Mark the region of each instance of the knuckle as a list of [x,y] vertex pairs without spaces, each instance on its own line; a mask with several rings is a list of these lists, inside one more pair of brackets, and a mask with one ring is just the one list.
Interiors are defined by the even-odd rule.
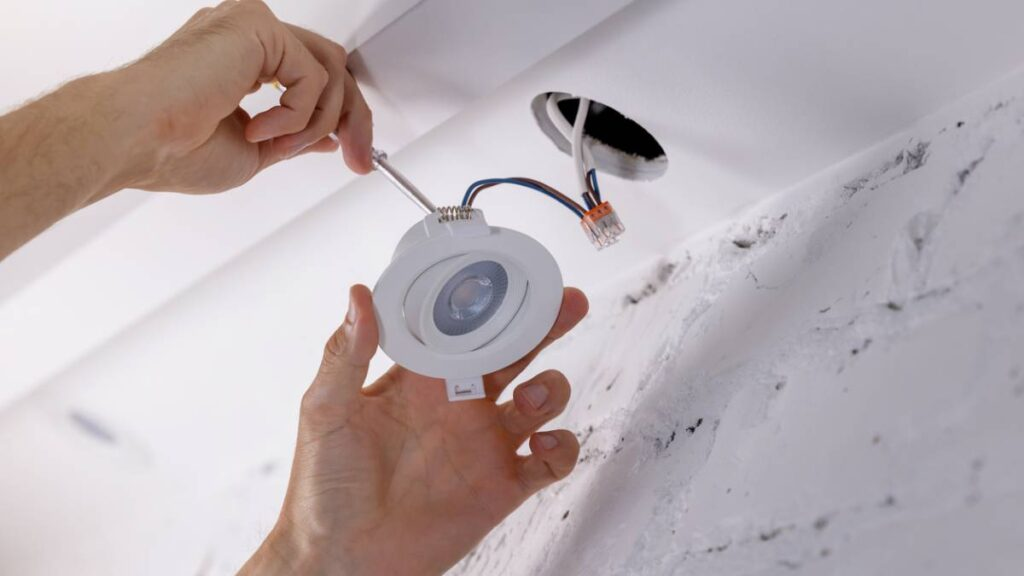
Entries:
[[266,3],[262,0],[238,0],[234,3],[240,7],[255,11],[264,12],[269,12],[270,10]]
[[314,424],[330,422],[336,420],[342,407],[328,395],[319,390],[315,382],[303,395],[300,402],[300,418]]
[[277,19],[267,4],[261,0],[239,0],[235,3],[240,13],[254,20],[256,23],[264,25],[271,21]]
[[300,413],[305,414],[310,414],[318,412],[322,409],[323,405],[322,395],[316,393],[311,386],[302,396],[300,403]]
[[337,329],[327,341],[324,348],[324,360],[325,364],[332,363],[343,356],[347,348],[347,337],[343,329]]

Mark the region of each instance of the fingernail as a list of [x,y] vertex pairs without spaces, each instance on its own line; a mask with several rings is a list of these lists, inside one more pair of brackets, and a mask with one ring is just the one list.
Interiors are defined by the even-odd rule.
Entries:
[[350,325],[354,325],[358,317],[358,312],[354,302],[355,301],[350,299],[348,310],[346,316],[345,322]]
[[528,403],[535,409],[541,409],[549,395],[549,390],[543,383],[537,383],[528,386],[523,389],[523,394]]
[[538,442],[542,448],[546,450],[550,450],[558,446],[559,442],[555,436],[550,434],[542,434],[537,434]]

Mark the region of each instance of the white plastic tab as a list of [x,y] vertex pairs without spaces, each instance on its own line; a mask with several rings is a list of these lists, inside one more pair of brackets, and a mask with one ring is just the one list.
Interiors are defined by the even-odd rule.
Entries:
[[483,379],[481,376],[461,379],[450,379],[446,380],[446,385],[448,398],[450,402],[485,398],[485,393]]

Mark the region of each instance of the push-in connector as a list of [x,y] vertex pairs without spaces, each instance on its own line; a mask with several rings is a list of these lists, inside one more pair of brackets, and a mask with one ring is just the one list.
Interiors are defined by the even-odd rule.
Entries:
[[581,226],[587,236],[596,248],[600,250],[617,242],[620,236],[626,231],[623,224],[609,202],[605,201],[585,213],[581,221]]

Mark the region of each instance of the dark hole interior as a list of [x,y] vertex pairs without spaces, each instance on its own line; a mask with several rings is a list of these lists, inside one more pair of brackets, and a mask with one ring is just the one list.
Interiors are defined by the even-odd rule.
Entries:
[[[583,131],[591,137],[611,147],[648,160],[653,160],[665,156],[665,151],[648,131],[616,110],[600,103],[592,100]],[[570,125],[574,123],[579,105],[579,99],[571,98],[558,102],[558,108]]]

